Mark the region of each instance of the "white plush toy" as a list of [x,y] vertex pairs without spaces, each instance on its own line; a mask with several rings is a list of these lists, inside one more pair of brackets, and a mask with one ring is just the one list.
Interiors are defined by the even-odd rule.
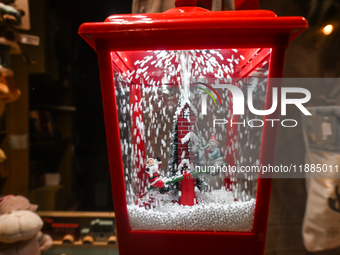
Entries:
[[40,230],[43,225],[41,218],[35,213],[37,205],[30,204],[29,200],[22,196],[9,195],[0,199],[0,255],[39,255],[42,250],[47,250],[52,244],[51,236],[43,234]]

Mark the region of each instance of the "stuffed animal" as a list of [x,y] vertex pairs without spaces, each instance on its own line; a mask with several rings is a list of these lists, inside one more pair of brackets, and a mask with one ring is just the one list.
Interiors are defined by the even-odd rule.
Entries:
[[44,234],[40,231],[43,225],[43,221],[41,219],[35,212],[38,206],[31,204],[27,198],[20,196],[9,195],[4,197],[0,198],[0,255],[39,255],[41,251],[45,251],[52,246],[52,238],[48,235]]
[[21,93],[19,89],[16,86],[13,76],[13,72],[10,66],[10,54],[18,54],[22,52],[18,44],[18,40],[19,38],[18,34],[15,30],[16,26],[20,25],[22,20],[21,18],[25,15],[24,11],[18,8],[15,4],[15,0],[0,0],[0,67],[0,116],[4,109],[4,103],[9,103],[17,100]]

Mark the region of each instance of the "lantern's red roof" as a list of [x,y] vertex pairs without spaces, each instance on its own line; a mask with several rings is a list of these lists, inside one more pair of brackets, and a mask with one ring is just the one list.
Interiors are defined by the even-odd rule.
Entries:
[[259,10],[253,11],[222,11],[214,12],[198,7],[181,7],[171,9],[163,13],[139,14],[129,14],[109,16],[104,22],[92,23],[84,23],[79,29],[79,33],[94,49],[99,50],[103,48],[115,51],[120,50],[176,49],[203,48],[220,48],[241,47],[245,48],[256,47],[271,47],[278,46],[287,47],[288,43],[308,27],[305,17],[277,17],[276,14],[270,11]]

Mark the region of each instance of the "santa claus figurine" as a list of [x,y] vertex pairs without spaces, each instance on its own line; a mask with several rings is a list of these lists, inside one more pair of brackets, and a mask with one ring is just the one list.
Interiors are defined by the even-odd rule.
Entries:
[[158,188],[161,194],[165,193],[169,191],[169,187],[166,186],[160,177],[159,173],[159,169],[162,162],[161,161],[160,157],[156,157],[158,158],[155,161],[153,158],[149,158],[147,161],[146,165],[146,169],[145,171],[147,175],[150,186],[153,187]]

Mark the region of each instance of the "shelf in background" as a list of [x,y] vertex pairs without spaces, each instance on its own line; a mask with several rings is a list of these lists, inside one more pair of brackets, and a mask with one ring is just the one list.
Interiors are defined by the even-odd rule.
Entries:
[[76,111],[76,107],[75,106],[63,105],[58,105],[40,104],[32,104],[31,108],[34,109],[41,109],[54,111],[69,112],[74,112]]
[[51,145],[66,144],[70,142],[71,142],[71,138],[64,138],[60,139],[55,139],[43,140],[31,142],[30,145],[32,147],[42,147]]

